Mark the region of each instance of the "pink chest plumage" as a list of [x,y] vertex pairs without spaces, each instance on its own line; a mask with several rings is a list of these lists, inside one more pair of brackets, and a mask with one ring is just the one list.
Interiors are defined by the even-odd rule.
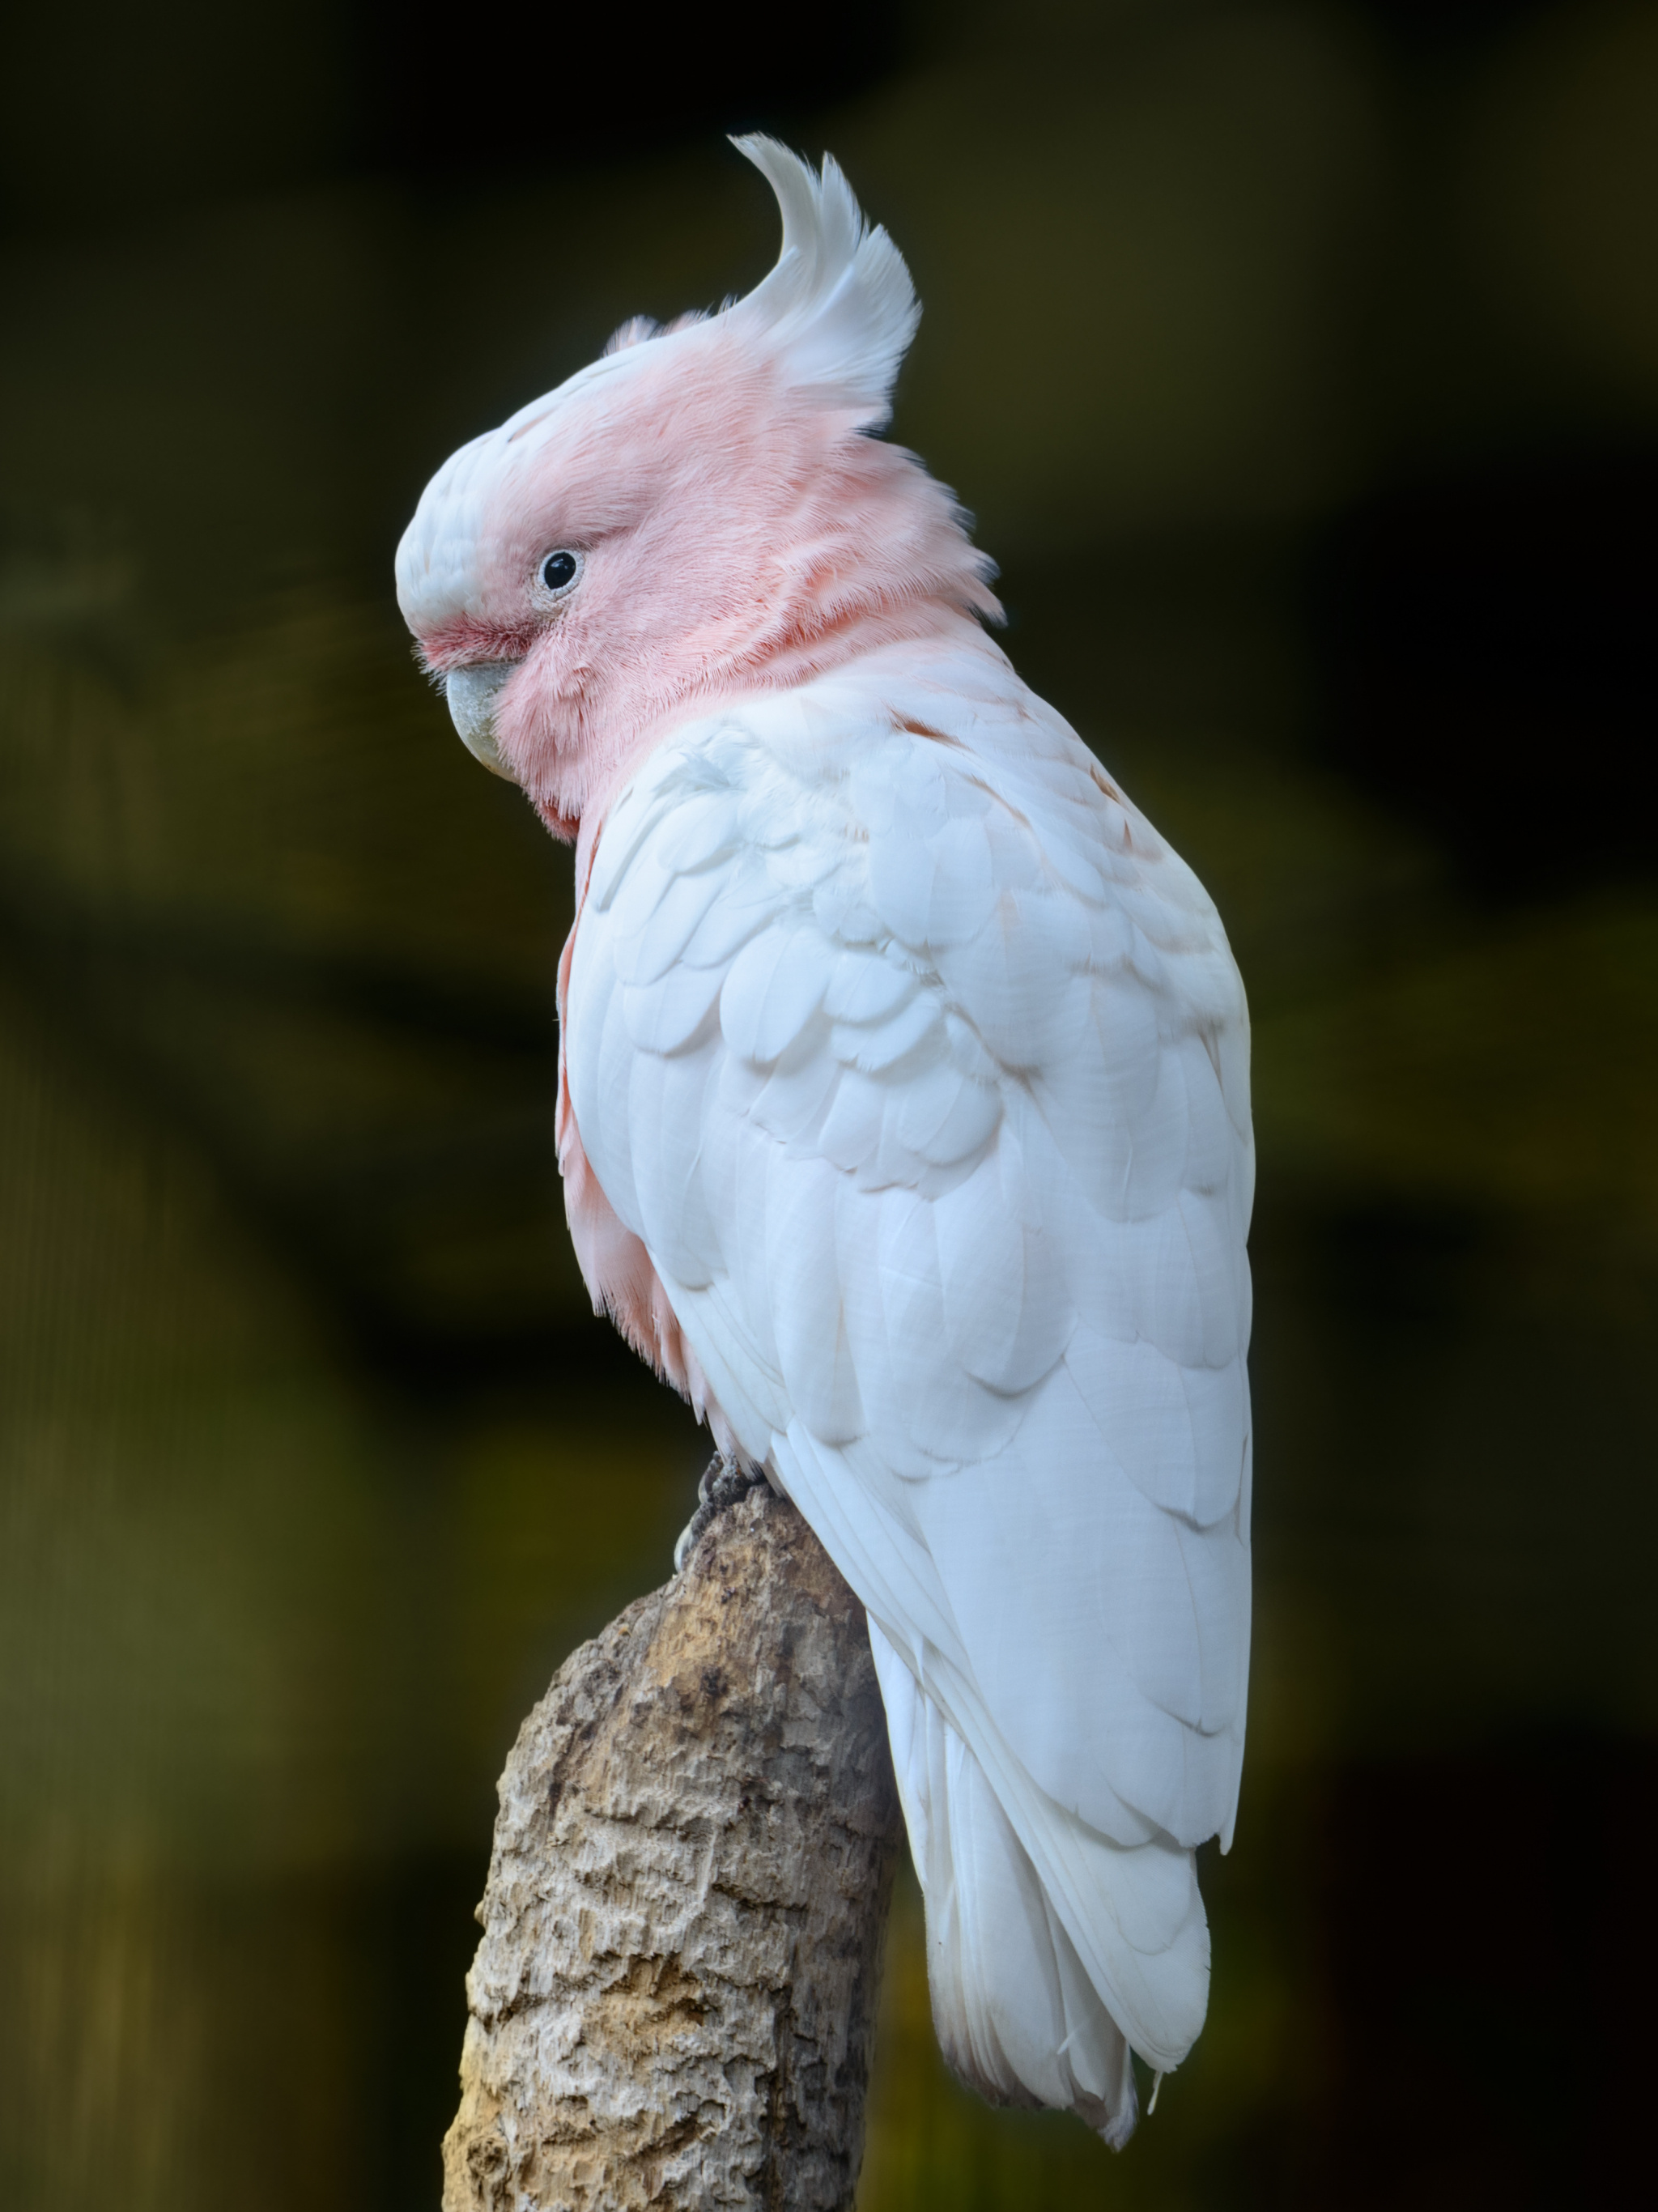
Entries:
[[[682,1331],[645,1244],[619,1220],[587,1159],[569,1092],[566,1063],[568,998],[581,909],[580,904],[557,969],[556,1000],[560,1034],[556,1128],[556,1151],[573,1245],[596,1313],[607,1313],[633,1349],[706,1420],[722,1452],[735,1449],[729,1425],[709,1392],[701,1366]],[[586,867],[580,872],[585,896]]]

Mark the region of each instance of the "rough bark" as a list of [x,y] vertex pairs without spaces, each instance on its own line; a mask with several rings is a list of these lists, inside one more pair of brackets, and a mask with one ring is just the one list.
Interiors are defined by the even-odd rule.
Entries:
[[796,2212],[840,2212],[852,2204],[859,2161],[880,1943],[902,1826],[863,1612],[795,1509],[759,1487],[703,1528],[680,1573],[570,1657],[524,1726],[503,1776],[480,1947],[470,1977],[460,2111],[444,2143],[446,2212],[630,2212],[634,2207],[786,2207]]

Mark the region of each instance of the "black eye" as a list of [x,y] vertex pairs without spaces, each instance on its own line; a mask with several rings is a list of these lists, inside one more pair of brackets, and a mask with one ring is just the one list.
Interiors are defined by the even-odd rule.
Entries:
[[580,564],[576,554],[567,550],[559,550],[548,555],[542,566],[539,578],[546,589],[555,592],[562,590],[569,585],[577,575]]

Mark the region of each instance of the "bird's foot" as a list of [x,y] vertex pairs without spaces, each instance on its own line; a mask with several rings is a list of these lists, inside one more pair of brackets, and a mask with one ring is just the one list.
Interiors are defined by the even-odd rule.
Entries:
[[751,1469],[722,1454],[715,1455],[700,1479],[698,1488],[699,1504],[692,1518],[676,1542],[673,1555],[675,1571],[681,1571],[706,1528],[720,1513],[767,1479],[759,1469]]

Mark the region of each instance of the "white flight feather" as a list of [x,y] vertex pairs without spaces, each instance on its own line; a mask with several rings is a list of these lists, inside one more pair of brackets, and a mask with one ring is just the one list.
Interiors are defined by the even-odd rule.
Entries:
[[952,2062],[991,2094],[1071,2104],[1115,2141],[1133,2124],[1129,2045],[1164,2070],[1180,2062],[1202,2022],[1209,1954],[1191,1850],[1234,1820],[1242,1753],[1249,1619],[1247,1231],[1250,1187],[1246,1009],[1223,932],[1202,888],[988,642],[871,654],[853,671],[683,726],[653,752],[606,820],[578,928],[564,1032],[570,1093],[592,1167],[621,1221],[642,1239],[731,1430],[795,1498],[870,1611],[912,1839],[926,1891],[935,2010]]

